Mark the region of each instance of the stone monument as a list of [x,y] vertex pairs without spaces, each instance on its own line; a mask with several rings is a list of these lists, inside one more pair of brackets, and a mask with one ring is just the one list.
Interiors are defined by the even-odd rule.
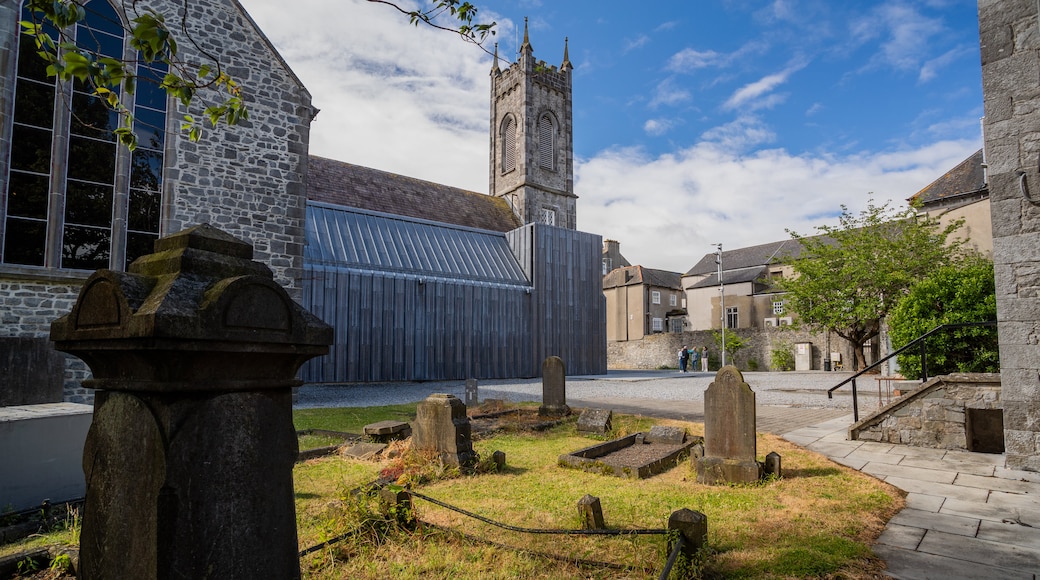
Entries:
[[710,484],[754,482],[761,478],[761,467],[757,460],[755,395],[736,367],[730,365],[721,369],[704,394],[705,433],[704,438],[704,457],[697,461],[697,482]]
[[326,353],[333,330],[292,301],[264,264],[252,261],[252,246],[206,224],[157,240],[154,253],[137,259],[126,273],[100,269],[86,281],[70,314],[52,323],[51,336],[57,349],[85,360],[94,377],[83,384],[96,390],[93,421],[83,454],[86,494],[81,537],[80,578],[300,578],[292,472],[298,449],[291,413],[291,392],[298,368],[308,359]]
[[471,427],[466,411],[466,407],[461,400],[451,394],[433,394],[418,405],[412,444],[415,449],[436,451],[444,463],[466,467],[474,465],[477,461],[478,457],[472,446]]
[[566,374],[564,361],[559,356],[549,356],[543,362],[542,367],[543,377],[542,381],[543,391],[543,402],[539,409],[539,415],[554,417],[569,416],[570,410],[566,403]]

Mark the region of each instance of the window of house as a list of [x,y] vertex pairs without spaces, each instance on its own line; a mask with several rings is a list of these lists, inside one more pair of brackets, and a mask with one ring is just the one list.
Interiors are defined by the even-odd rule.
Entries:
[[673,307],[677,305],[677,296],[673,294],[670,294],[669,299],[670,306],[674,306]]
[[609,259],[605,257],[602,261],[602,274],[604,275],[608,274],[609,270]]
[[[46,67],[28,36],[21,35],[19,44],[5,214],[0,263],[78,269],[125,268],[126,263],[150,250],[159,233],[164,139],[166,120],[166,93],[157,87],[165,73],[164,65],[141,63],[137,71],[140,78],[135,96],[122,95],[123,102],[134,111],[139,147],[134,153],[117,144],[112,132],[121,120],[81,81],[63,85],[46,76]],[[86,5],[86,17],[73,31],[76,44],[100,57],[125,59],[124,32],[119,15],[107,1],[95,0]],[[32,20],[29,10],[23,9],[23,19]]]
[[508,116],[503,122],[502,135],[502,143],[501,164],[503,173],[511,171],[516,168],[516,124],[515,120],[512,116]]
[[652,318],[652,332],[661,332],[663,329],[663,322],[661,318]]
[[658,291],[652,291],[651,294],[651,300],[652,304],[660,304],[661,302],[661,293]]
[[539,118],[538,125],[538,157],[540,167],[550,170],[554,169],[554,126],[550,115],[544,114]]
[[681,318],[670,318],[669,320],[670,332],[675,333],[682,333],[684,324],[684,320]]
[[784,301],[774,301],[772,304],[772,310],[774,315],[782,315],[784,312]]
[[727,328],[738,328],[738,307],[726,307],[726,324]]
[[556,225],[556,213],[555,209],[547,208],[541,208],[540,222],[549,225]]

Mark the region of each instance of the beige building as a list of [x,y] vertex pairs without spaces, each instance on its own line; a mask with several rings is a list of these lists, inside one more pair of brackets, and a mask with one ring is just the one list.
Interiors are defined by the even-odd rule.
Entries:
[[683,332],[686,314],[679,273],[647,268],[638,265],[616,268],[603,277],[603,291],[606,301],[607,323],[607,341],[639,340],[648,335],[669,332]]
[[983,152],[981,149],[907,200],[912,203],[920,205],[920,210],[937,219],[945,226],[960,218],[965,221],[955,237],[965,241],[965,246],[976,250],[988,256],[993,254],[993,241],[989,193]]
[[707,254],[692,268],[682,276],[681,285],[686,300],[688,321],[687,329],[691,331],[720,329],[724,315],[727,328],[763,328],[792,324],[794,315],[788,311],[783,294],[774,287],[774,280],[792,275],[792,267],[777,263],[781,258],[798,255],[803,247],[793,239],[722,252],[722,284],[720,285],[716,252]]

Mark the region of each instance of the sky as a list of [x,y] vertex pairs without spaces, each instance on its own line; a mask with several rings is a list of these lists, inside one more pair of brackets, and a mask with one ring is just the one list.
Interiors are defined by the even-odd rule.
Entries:
[[[501,58],[514,62],[526,16],[535,58],[559,65],[567,37],[572,64],[575,193],[579,196],[577,228],[619,241],[622,254],[634,264],[684,273],[719,242],[728,250],[790,238],[789,230],[812,235],[820,225],[834,225],[843,205],[856,214],[872,199],[902,207],[908,198],[981,148],[982,89],[976,0],[659,0],[652,2],[605,0],[474,0],[480,22],[495,21],[496,35],[484,45],[490,52],[497,41]],[[312,125],[311,154],[486,193],[488,189],[490,54],[448,32],[413,25],[392,6],[364,0],[240,0],[311,94],[319,113]],[[405,0],[398,5],[410,9],[420,4]]]

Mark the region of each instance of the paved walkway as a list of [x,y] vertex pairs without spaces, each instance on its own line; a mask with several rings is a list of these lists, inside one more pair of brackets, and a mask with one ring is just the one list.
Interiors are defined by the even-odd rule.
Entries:
[[872,475],[907,492],[907,506],[890,521],[874,547],[874,551],[888,563],[888,574],[897,579],[1018,579],[1037,580],[1040,575],[1040,473],[1006,470],[1003,455],[942,450],[847,440],[846,431],[853,419],[850,415],[784,433],[783,438],[825,455],[834,461]]

